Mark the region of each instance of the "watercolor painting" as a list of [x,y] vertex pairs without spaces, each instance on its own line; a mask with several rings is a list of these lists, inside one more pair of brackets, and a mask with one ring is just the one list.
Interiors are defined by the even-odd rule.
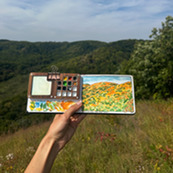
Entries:
[[132,88],[132,78],[129,76],[119,76],[112,75],[108,76],[83,76],[83,88],[82,97],[84,105],[83,111],[91,111],[100,112],[98,111],[105,112],[134,112],[134,104]]
[[[83,105],[82,112],[88,112],[95,113],[93,112],[117,113],[115,112],[124,113],[129,112],[133,113],[134,111],[134,103],[132,87],[132,80],[131,76],[124,76],[108,75],[102,76],[94,75],[96,76],[86,75],[82,75],[83,82],[82,87],[82,97]],[[28,108],[29,112],[63,112],[65,111],[71,106],[77,102],[77,100],[69,99],[71,100],[58,100],[52,99],[54,100],[48,99],[29,99],[28,102]]]
[[67,101],[46,100],[42,100],[36,99],[38,100],[29,100],[29,107],[28,109],[32,112],[63,112],[67,110],[68,108],[74,104],[76,103],[73,101],[69,101],[65,100]]

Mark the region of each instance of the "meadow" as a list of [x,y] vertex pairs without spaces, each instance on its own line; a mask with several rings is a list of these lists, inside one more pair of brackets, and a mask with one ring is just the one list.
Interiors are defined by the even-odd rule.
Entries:
[[[55,161],[51,172],[54,173],[128,173],[173,173],[173,100],[171,99],[166,101],[161,100],[159,101],[139,101],[136,103],[137,107],[137,112],[134,116],[117,115],[88,115],[84,121],[80,125],[72,139],[60,153]],[[24,130],[20,130],[13,134],[4,135],[0,137],[0,172],[18,173],[23,172],[31,159],[39,143],[46,132],[51,122],[47,122],[30,127]]]

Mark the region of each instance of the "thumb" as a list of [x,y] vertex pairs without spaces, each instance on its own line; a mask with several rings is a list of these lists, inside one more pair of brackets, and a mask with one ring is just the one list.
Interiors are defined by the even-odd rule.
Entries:
[[67,111],[64,112],[66,113],[64,113],[67,117],[68,118],[73,115],[76,111],[80,109],[82,105],[82,101],[80,101],[70,107]]

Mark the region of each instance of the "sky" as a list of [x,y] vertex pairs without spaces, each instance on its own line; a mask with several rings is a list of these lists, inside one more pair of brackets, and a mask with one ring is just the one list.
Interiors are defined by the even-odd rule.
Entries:
[[95,83],[102,82],[110,82],[118,84],[120,84],[131,81],[131,77],[127,76],[83,76],[82,79],[83,79],[83,83],[85,84],[89,84],[91,85]]
[[173,16],[173,0],[0,0],[0,39],[5,39],[21,41],[29,41],[33,42],[40,41],[66,41],[95,40],[109,42],[126,39],[148,39],[151,32],[154,27],[159,28],[161,27],[161,22],[165,21],[166,16],[170,15]]

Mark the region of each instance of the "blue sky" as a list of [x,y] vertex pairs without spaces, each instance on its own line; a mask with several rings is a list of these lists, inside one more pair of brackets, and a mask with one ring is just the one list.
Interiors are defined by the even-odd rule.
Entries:
[[90,40],[96,40],[110,42],[125,39],[148,39],[153,27],[161,28],[161,22],[165,22],[165,17],[169,15],[173,16],[173,0],[74,0],[4,0],[0,0],[0,39],[18,40],[35,41],[67,41]]
[[131,77],[125,76],[83,76],[82,79],[83,79],[83,83],[86,84],[90,84],[90,85],[95,83],[102,82],[111,82],[115,83],[120,84],[131,81]]

